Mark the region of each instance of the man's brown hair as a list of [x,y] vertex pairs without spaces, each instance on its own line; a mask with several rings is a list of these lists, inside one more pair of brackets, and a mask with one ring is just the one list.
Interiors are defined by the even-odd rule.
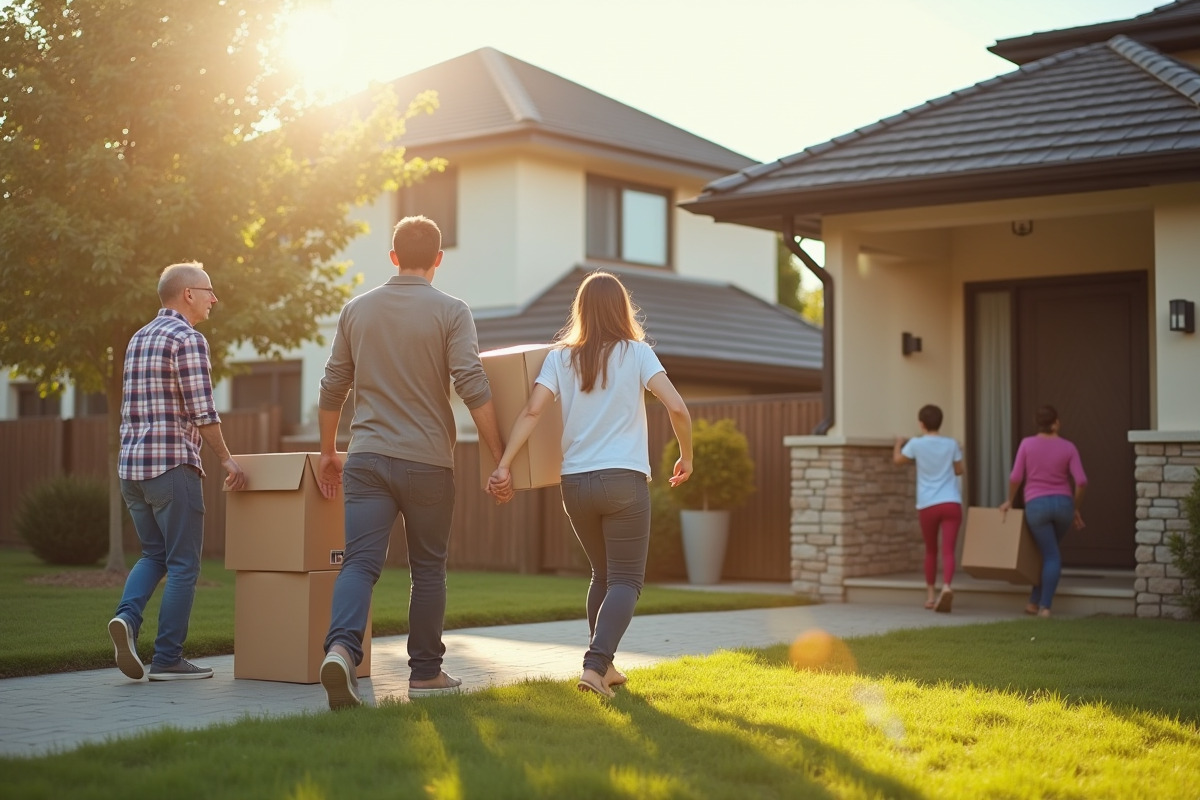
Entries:
[[393,231],[392,249],[396,254],[400,270],[427,270],[433,266],[441,247],[442,238],[440,229],[435,222],[423,216],[404,217],[397,224]]

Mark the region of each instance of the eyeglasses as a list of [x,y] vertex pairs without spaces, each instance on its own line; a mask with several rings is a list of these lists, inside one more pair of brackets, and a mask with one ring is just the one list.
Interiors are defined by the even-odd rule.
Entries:
[[215,300],[216,297],[215,290],[209,287],[186,287],[190,290],[195,291],[206,291],[210,293]]

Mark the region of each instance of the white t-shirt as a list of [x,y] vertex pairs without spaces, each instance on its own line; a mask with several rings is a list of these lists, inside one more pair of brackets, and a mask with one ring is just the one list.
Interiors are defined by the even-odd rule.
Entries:
[[601,385],[601,372],[591,392],[582,393],[578,377],[571,366],[570,349],[563,347],[549,352],[536,381],[561,399],[563,422],[562,450],[563,460],[561,471],[563,475],[613,468],[630,469],[650,475],[644,392],[651,378],[664,370],[653,350],[645,342],[627,341],[614,346],[609,356],[606,385]]
[[902,455],[916,462],[917,481],[916,488],[916,509],[922,509],[942,503],[962,503],[960,483],[952,465],[963,460],[962,450],[954,439],[939,435],[927,434],[907,440],[901,451]]

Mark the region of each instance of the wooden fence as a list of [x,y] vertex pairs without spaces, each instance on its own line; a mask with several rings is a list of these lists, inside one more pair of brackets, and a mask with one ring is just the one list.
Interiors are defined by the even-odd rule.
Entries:
[[[765,396],[688,402],[694,419],[732,418],[748,438],[756,467],[757,490],[747,505],[733,513],[724,576],[730,579],[785,580],[790,579],[790,458],[782,442],[784,436],[810,432],[822,417],[819,394]],[[451,568],[523,572],[580,572],[587,566],[565,515],[557,487],[523,492],[507,505],[497,506],[481,489],[477,443],[463,441],[455,452],[457,494],[450,551]],[[106,479],[110,463],[116,462],[107,452],[105,417],[73,419],[45,418],[0,422],[0,452],[5,453],[0,475],[0,544],[20,544],[12,525],[12,511],[23,494],[38,483],[61,474],[84,474]],[[281,440],[279,409],[266,412],[223,412],[222,429],[232,453],[264,453],[296,448]],[[211,452],[205,447],[205,556],[219,559],[225,552],[225,499],[221,487],[223,471]],[[651,466],[657,471],[663,447],[673,435],[663,406],[651,401],[648,410]],[[403,564],[407,559],[402,536],[394,536],[388,563]],[[125,538],[127,552],[137,552],[137,537],[128,529]]]

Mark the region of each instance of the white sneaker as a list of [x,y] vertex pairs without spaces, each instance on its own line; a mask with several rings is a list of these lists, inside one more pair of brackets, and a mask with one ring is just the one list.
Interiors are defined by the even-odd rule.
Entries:
[[145,668],[136,651],[136,641],[133,636],[130,626],[124,618],[116,616],[108,624],[108,631],[114,647],[114,655],[117,666],[124,675],[133,680],[142,680],[145,676]]
[[355,670],[341,653],[331,649],[323,660],[320,670],[320,681],[327,694],[328,703],[331,710],[338,710],[362,705],[362,701],[358,693],[357,678]]

